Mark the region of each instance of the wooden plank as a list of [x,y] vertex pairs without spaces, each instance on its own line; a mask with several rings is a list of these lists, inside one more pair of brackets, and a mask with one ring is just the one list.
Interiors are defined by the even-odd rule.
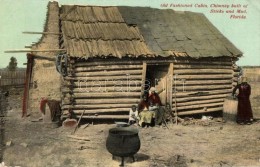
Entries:
[[142,73],[142,71],[140,70],[122,70],[118,71],[106,71],[90,72],[85,72],[75,73],[74,76],[77,77],[84,77],[88,76],[86,77],[99,76],[120,76],[125,77],[125,75],[139,75],[137,74],[141,75]]
[[174,72],[174,74],[232,74],[233,72],[233,70],[231,69],[175,69]]
[[99,65],[101,66],[85,67],[81,67],[75,68],[75,72],[77,73],[78,72],[88,72],[97,71],[112,70],[110,71],[114,70],[118,70],[131,69],[142,69],[142,65],[117,65],[109,66]]
[[209,108],[206,110],[202,110],[204,109],[189,111],[179,112],[178,115],[180,116],[189,115],[198,114],[207,113],[219,111],[223,111],[223,107],[217,107],[215,108]]
[[[192,109],[201,108],[208,107],[219,106],[223,106],[223,102],[219,102],[221,103],[217,103],[203,104],[199,104],[195,105],[185,106],[177,107],[177,109],[178,111],[183,110]],[[172,110],[175,110],[175,107],[173,107]]]
[[141,91],[141,97],[139,98],[142,98],[142,96],[144,93],[145,84],[146,78],[147,65],[148,64],[144,62],[143,64],[142,75],[142,79],[141,84],[142,82]]

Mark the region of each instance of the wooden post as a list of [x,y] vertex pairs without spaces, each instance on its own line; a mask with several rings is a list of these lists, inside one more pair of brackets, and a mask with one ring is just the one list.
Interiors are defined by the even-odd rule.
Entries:
[[33,56],[31,54],[27,54],[27,62],[26,77],[24,91],[23,102],[22,117],[25,117],[27,114],[28,105],[29,93],[30,85],[31,77],[33,62]]
[[35,32],[27,31],[25,32],[21,32],[24,34],[38,34],[51,35],[60,35],[63,33],[49,32]]
[[171,106],[172,104],[172,90],[173,86],[172,88],[173,81],[172,83],[173,77],[173,63],[170,63],[169,69],[168,72],[168,77],[170,77],[166,79],[170,82],[168,83],[167,81],[167,93],[168,91],[167,96],[167,101]]
[[85,111],[84,109],[83,112],[82,112],[80,117],[74,130],[72,134],[74,134],[76,131],[78,127],[83,115],[84,115]]
[[[175,117],[176,125],[178,125],[178,119],[177,106],[177,100],[176,93],[177,89],[176,88],[176,84],[175,86],[174,95],[174,99],[175,103],[174,101],[175,107]],[[172,65],[172,78],[174,73],[174,68],[173,63],[171,63]]]
[[12,50],[7,50],[3,52],[8,53],[12,53],[27,52],[55,52],[66,51],[66,49],[44,49],[36,50],[22,49],[16,49]]
[[143,93],[144,95],[145,83],[146,77],[147,63],[145,62],[143,62],[142,76],[141,92],[141,97],[139,98],[142,98]]

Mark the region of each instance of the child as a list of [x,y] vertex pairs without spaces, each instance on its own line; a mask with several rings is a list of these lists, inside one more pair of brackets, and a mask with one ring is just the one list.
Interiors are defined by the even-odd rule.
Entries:
[[137,121],[138,114],[137,107],[134,105],[133,105],[130,110],[129,113],[129,123],[128,121],[129,125],[135,124]]

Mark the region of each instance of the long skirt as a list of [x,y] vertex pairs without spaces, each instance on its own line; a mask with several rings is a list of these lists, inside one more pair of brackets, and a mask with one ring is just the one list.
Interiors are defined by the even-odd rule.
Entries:
[[252,118],[253,120],[253,115],[251,105],[249,98],[250,97],[238,97],[238,107],[237,118],[237,122],[246,122],[251,120]]

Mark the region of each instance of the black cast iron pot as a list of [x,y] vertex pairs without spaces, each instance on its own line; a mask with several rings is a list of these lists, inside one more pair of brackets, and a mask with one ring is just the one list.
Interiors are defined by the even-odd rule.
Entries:
[[106,147],[109,152],[114,156],[118,156],[122,158],[122,161],[120,166],[124,166],[124,157],[132,157],[139,151],[140,147],[140,140],[138,134],[138,129],[137,129],[130,127],[116,127],[118,128],[113,128],[109,130],[109,134],[106,143]]

